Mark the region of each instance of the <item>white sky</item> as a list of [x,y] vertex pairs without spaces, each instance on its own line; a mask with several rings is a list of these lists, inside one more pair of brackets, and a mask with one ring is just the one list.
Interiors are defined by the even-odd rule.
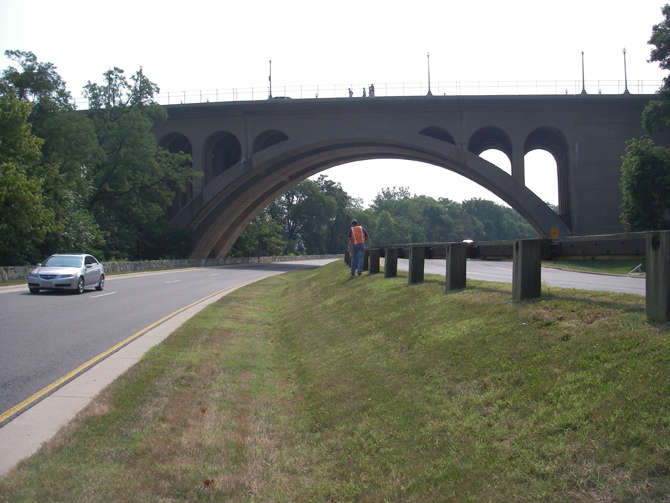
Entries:
[[[351,84],[357,97],[372,82],[379,96],[387,83],[425,91],[429,51],[432,93],[455,89],[454,82],[565,81],[581,89],[582,67],[581,54],[584,50],[587,91],[594,93],[608,81],[624,81],[623,50],[625,46],[628,82],[630,92],[639,93],[639,81],[658,85],[666,73],[648,61],[651,48],[647,43],[653,25],[661,22],[663,1],[651,0],[436,0],[351,2],[240,0],[179,1],[119,0],[111,2],[84,0],[0,0],[0,70],[10,65],[3,52],[8,49],[34,52],[40,61],[53,63],[75,98],[89,80],[100,84],[103,72],[115,66],[132,75],[141,65],[147,76],[161,88],[161,95],[178,96],[186,92],[240,89],[243,96],[253,87],[255,100],[267,97],[269,58],[272,62],[272,93],[298,96],[301,85],[306,99],[318,85],[323,97],[335,85],[344,92]],[[461,177],[437,167],[403,161],[378,160],[336,167],[324,172],[353,196],[363,198],[367,205],[383,187],[408,186],[411,192],[461,201],[473,197],[495,199],[493,195]],[[557,203],[555,165],[550,155],[540,151],[526,158],[526,182],[543,200]],[[500,155],[488,159],[500,164]],[[655,86],[643,88],[645,92],[654,92]]]

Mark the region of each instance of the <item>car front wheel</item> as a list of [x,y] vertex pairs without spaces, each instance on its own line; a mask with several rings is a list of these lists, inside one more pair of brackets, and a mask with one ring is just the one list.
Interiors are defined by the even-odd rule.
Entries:
[[77,286],[76,293],[78,294],[82,294],[84,291],[85,282],[83,277],[80,277],[78,281]]
[[101,275],[98,285],[94,288],[98,291],[102,291],[104,288],[104,283],[105,279],[104,275]]
[[29,288],[30,293],[33,294],[39,294],[40,290],[39,288]]

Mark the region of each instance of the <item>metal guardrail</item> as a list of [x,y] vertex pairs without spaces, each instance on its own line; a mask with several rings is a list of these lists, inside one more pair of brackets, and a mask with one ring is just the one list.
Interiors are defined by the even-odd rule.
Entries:
[[663,322],[670,322],[670,231],[652,231],[647,232],[607,235],[570,237],[554,239],[523,239],[493,242],[413,243],[371,247],[367,250],[363,269],[372,274],[380,272],[380,258],[385,257],[384,270],[385,277],[396,277],[398,258],[409,258],[408,284],[423,282],[425,258],[446,258],[445,278],[447,291],[462,289],[466,286],[467,259],[513,259],[512,295],[515,302],[541,296],[541,260],[583,260],[646,259],[646,310],[648,319]]
[[[583,83],[579,80],[551,80],[547,81],[462,81],[434,82],[430,84],[431,96],[517,96],[550,95],[580,95],[583,89],[590,95],[605,94],[613,95],[624,94],[626,89],[633,94],[653,94],[662,86],[662,81],[646,80],[628,81],[627,86],[625,80],[588,80]],[[283,99],[348,98],[350,88],[354,98],[362,98],[363,88],[368,93],[369,83],[350,83],[323,85],[316,84],[298,85],[273,85],[271,94],[269,87],[228,88],[201,90],[174,90],[162,92],[153,97],[161,105],[190,104],[214,102],[261,101],[270,99]],[[428,95],[429,86],[427,82],[405,82],[375,84],[375,97],[407,97]],[[77,107],[85,108],[89,103],[85,98],[78,98],[74,100]]]
[[[557,239],[547,238],[541,238],[541,259],[554,261],[571,260],[617,260],[644,259],[646,252],[646,232],[620,234],[573,237],[569,237]],[[514,244],[519,240],[507,240],[509,241],[466,242],[467,252],[467,258],[476,259],[513,259]],[[425,247],[425,258],[447,258],[447,246],[451,243],[407,243],[369,248],[380,250],[380,256],[384,257],[385,249],[397,249],[399,258],[407,258],[412,247]]]

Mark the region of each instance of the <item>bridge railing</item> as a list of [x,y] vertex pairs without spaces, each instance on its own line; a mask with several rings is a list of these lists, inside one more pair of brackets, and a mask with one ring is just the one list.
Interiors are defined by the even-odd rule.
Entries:
[[[541,296],[541,260],[583,260],[646,259],[646,311],[648,319],[663,322],[670,322],[670,231],[653,231],[653,232],[571,237],[556,239],[525,239],[491,242],[465,242],[400,244],[366,249],[363,269],[371,274],[380,273],[380,259],[384,258],[384,278],[397,277],[397,262],[399,258],[409,258],[408,285],[424,281],[424,269],[425,259],[439,258],[446,259],[446,291],[458,290],[466,287],[467,259],[513,259],[512,297],[516,302]],[[345,263],[350,259],[345,254]]]
[[[623,94],[626,89],[633,94],[653,94],[660,88],[662,81],[639,80],[626,82],[622,80],[599,80],[587,81],[583,84],[581,80],[549,80],[545,81],[466,81],[433,82],[429,85],[432,96],[469,96],[542,95],[574,95],[581,94],[584,88],[588,94]],[[268,86],[246,88],[227,88],[203,90],[175,90],[162,92],[155,97],[156,101],[162,105],[188,104],[214,102],[260,101],[269,99],[270,90]],[[364,88],[368,97],[370,83],[350,83],[326,85],[310,84],[306,85],[272,86],[272,98],[283,99],[348,98],[350,88],[355,98],[361,98]],[[401,97],[424,96],[428,94],[429,86],[427,82],[409,83],[375,83],[375,97]],[[88,103],[83,99],[77,99],[77,105],[83,109]]]

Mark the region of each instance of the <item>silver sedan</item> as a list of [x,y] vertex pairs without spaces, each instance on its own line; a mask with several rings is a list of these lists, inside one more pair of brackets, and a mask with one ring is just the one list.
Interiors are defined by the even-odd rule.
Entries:
[[57,254],[49,257],[43,264],[39,264],[29,275],[28,286],[31,293],[36,294],[43,290],[72,290],[79,294],[83,293],[85,288],[92,287],[100,291],[104,289],[104,267],[96,258],[88,254]]

